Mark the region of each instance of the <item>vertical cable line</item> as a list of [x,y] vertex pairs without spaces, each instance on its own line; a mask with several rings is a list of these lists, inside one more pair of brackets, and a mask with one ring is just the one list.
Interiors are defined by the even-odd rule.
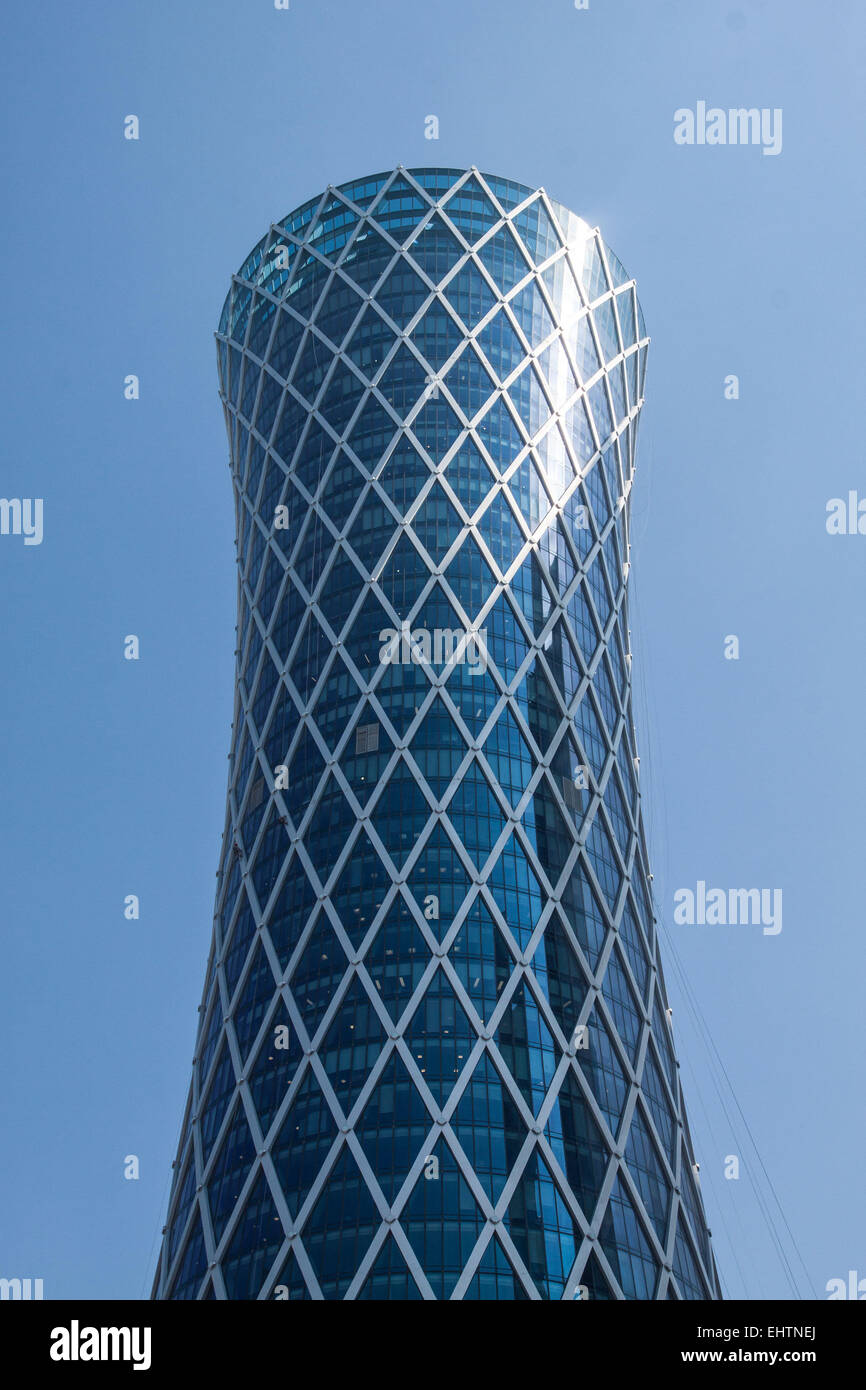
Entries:
[[[711,1059],[717,1066],[727,1086],[770,1191],[778,1209],[794,1250],[803,1268],[808,1286],[813,1297],[818,1298],[808,1270],[752,1131],[738,1098],[734,1087],[707,1023],[698,1005],[680,957],[666,924],[661,920],[662,929],[690,1011]],[[766,1210],[766,1218],[771,1229],[798,1299],[802,1297],[798,1290],[796,1281],[765,1197],[759,1193],[757,1185],[753,1181],[752,1185],[761,1204]],[[717,1084],[717,1092],[735,1136],[740,1143],[735,1122],[731,1119]]]
[[[735,1140],[741,1149],[745,1149],[739,1126],[731,1115],[720,1085],[719,1072],[727,1087],[798,1259],[804,1271],[807,1285],[813,1297],[818,1297],[806,1265],[737,1094],[704,1016],[698,1004],[683,962],[668,928],[654,889],[654,884],[650,884],[651,901],[657,922],[668,945],[668,952],[690,1016],[709,1060],[709,1073],[720,1104]],[[788,1284],[797,1300],[801,1300],[798,1284],[765,1195],[761,1192],[748,1163],[746,1169],[754,1195],[782,1265]],[[649,701],[644,673],[642,669],[638,687],[646,735],[649,767],[654,767],[652,721],[649,717]],[[642,643],[639,596],[633,584],[631,595],[635,626],[641,634]],[[662,789],[662,808],[667,826],[667,803]],[[670,837],[666,834],[666,844],[670,845]]]
[[[739,1242],[732,1240],[723,1203],[716,1194],[716,1180],[713,1168],[702,1170],[710,1174],[710,1183],[723,1229],[740,1278],[741,1284],[747,1298],[753,1299],[754,1295],[750,1293],[748,1282],[737,1255],[738,1243],[745,1249],[745,1237],[738,1209],[734,1206],[739,1235]],[[693,1092],[697,1093],[699,1107],[704,1117],[706,1128],[714,1148],[717,1152],[721,1152],[721,1146],[718,1142],[712,1121],[703,1099],[702,1090],[699,1079],[690,1063],[686,1063],[686,1069],[694,1083]],[[720,1270],[719,1276],[726,1298],[731,1297],[728,1287],[728,1281]]]

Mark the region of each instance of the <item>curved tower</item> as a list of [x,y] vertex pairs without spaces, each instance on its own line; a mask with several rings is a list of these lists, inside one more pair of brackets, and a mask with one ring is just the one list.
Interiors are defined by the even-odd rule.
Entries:
[[271,228],[234,277],[216,340],[236,506],[239,585],[237,676],[226,823],[196,1052],[154,1296],[166,1299],[704,1299],[720,1297],[683,1106],[651,907],[631,707],[627,602],[629,500],[648,342],[633,282],[596,231],[540,191],[473,170],[401,168],[329,189]]

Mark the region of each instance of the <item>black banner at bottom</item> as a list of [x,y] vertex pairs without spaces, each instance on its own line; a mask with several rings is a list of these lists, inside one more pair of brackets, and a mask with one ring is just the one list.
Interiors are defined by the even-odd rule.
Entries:
[[[627,1372],[664,1373],[676,1366],[699,1371],[705,1367],[807,1367],[823,1376],[859,1365],[865,1323],[855,1308],[833,1302],[621,1303],[577,1302],[568,1309],[545,1309],[472,1303],[472,1321],[463,1322],[470,1309],[455,1308],[456,1324],[420,1304],[294,1306],[290,1303],[169,1303],[71,1300],[38,1302],[4,1301],[0,1307],[5,1363],[19,1362],[25,1371],[47,1372],[50,1378],[91,1377],[108,1368],[116,1375],[215,1374],[221,1383],[226,1376],[264,1377],[269,1373],[313,1374],[317,1380],[353,1373],[392,1379],[464,1378],[475,1370],[487,1376],[501,1368],[513,1379],[524,1356],[543,1376],[550,1355],[556,1359],[558,1378],[568,1364],[577,1375],[590,1366],[595,1380],[606,1363],[617,1380]],[[538,1337],[567,1339],[539,1344]]]

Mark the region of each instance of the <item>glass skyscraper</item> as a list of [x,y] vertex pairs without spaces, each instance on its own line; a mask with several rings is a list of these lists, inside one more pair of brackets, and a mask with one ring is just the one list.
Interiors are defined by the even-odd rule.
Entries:
[[598,232],[540,191],[472,170],[402,168],[329,189],[272,227],[233,277],[216,340],[235,497],[239,583],[236,692],[226,822],[193,1072],[154,1293],[160,1299],[712,1299],[720,1296],[680,1086],[653,916],[632,715],[628,621],[629,505],[648,342],[634,284]]

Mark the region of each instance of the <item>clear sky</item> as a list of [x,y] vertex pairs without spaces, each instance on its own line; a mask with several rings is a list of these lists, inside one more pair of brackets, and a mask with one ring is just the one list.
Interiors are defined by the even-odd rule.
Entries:
[[[864,735],[866,536],[828,536],[826,502],[866,488],[862,438],[864,15],[861,0],[593,0],[584,12],[569,0],[295,1],[282,13],[268,0],[90,0],[86,6],[6,0],[0,21],[3,181],[2,496],[44,498],[43,544],[0,535],[3,626],[0,878],[0,1276],[43,1277],[46,1297],[139,1297],[148,1295],[189,1075],[211,925],[232,709],[235,586],[231,492],[212,338],[231,274],[271,223],[327,185],[402,164],[470,166],[544,188],[595,225],[636,278],[652,344],[633,502],[632,624],[638,745],[658,909],[784,1208],[807,1268],[795,1264],[801,1293],[866,1266],[863,1212]],[[726,1295],[793,1296],[748,1178],[757,1167],[729,1092],[723,1106],[667,946],[664,957],[689,1115]],[[673,924],[673,893],[697,885],[783,889],[783,930]],[[674,111],[706,106],[782,109],[783,149],[675,144]],[[140,662],[122,660],[125,635],[140,637]],[[141,920],[124,920],[123,898],[140,894]],[[126,374],[140,375],[141,400],[123,400]],[[125,115],[140,116],[141,140],[123,139]],[[722,1177],[726,1155],[741,1156],[740,1180]],[[140,1180],[123,1179],[125,1155],[139,1156]],[[727,375],[740,377],[740,399],[724,399]],[[724,659],[726,636],[739,637],[739,661]],[[439,140],[423,135],[429,114],[439,116]]]

